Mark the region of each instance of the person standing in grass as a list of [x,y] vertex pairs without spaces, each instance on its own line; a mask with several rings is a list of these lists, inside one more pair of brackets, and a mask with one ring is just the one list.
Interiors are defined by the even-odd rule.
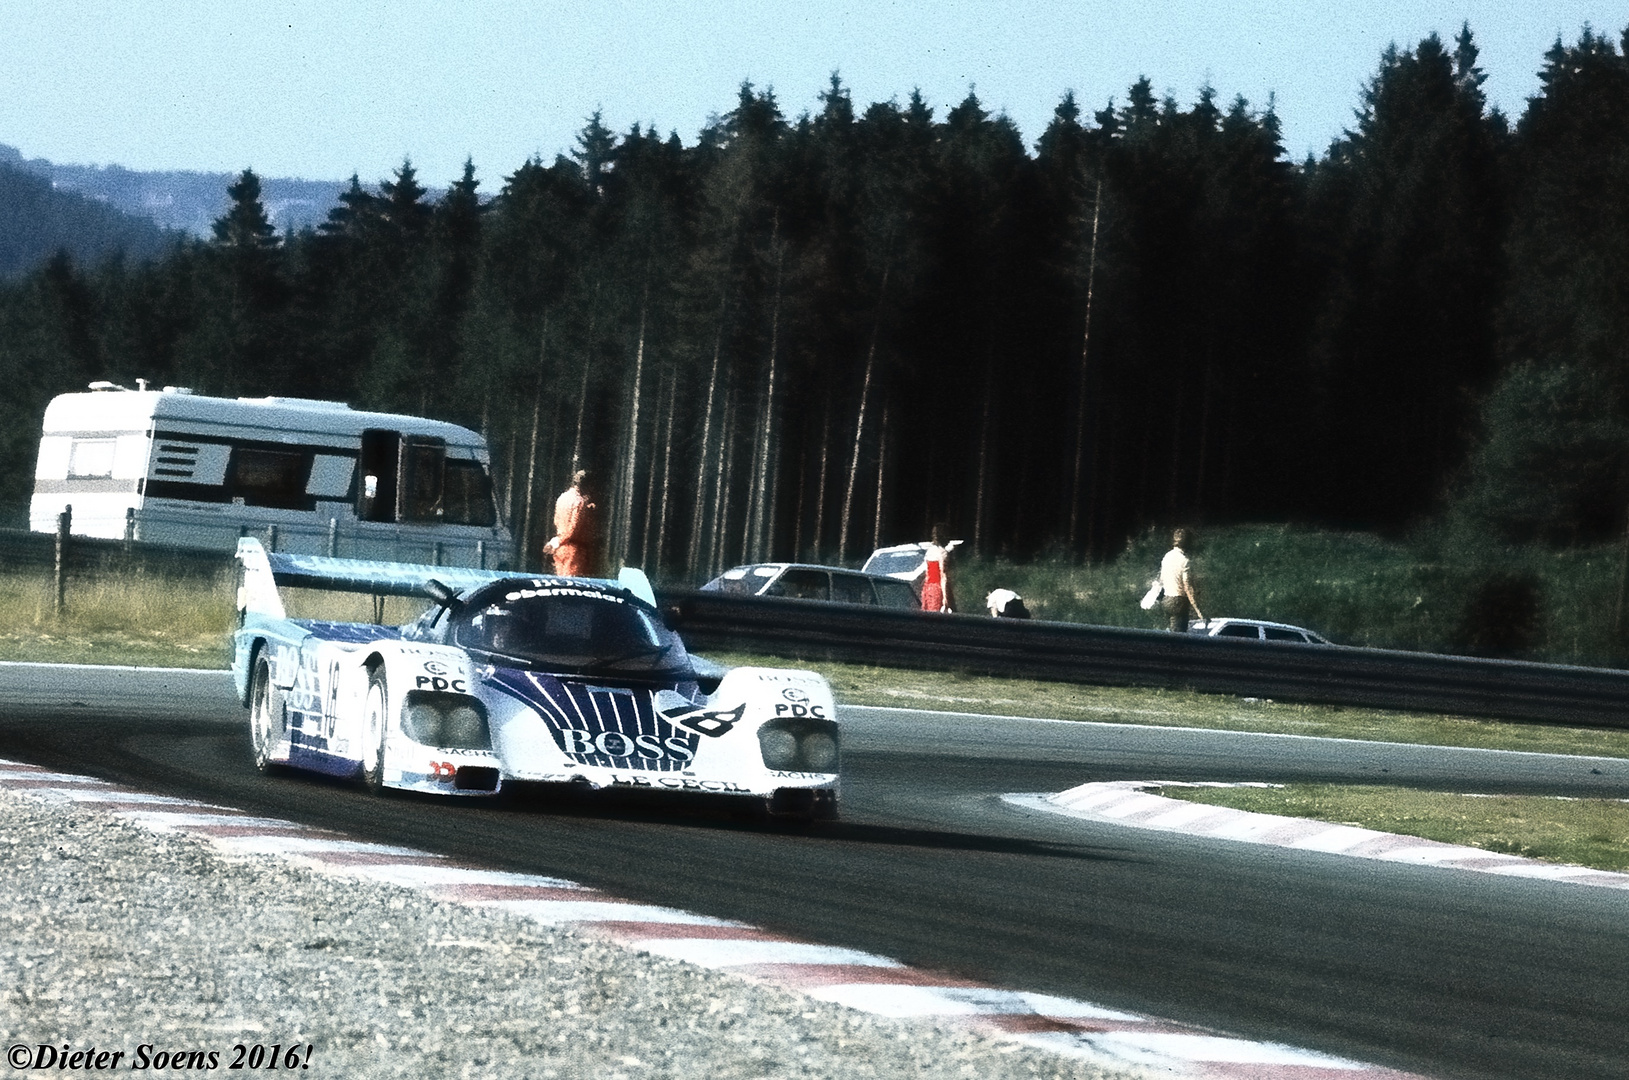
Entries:
[[1190,617],[1203,619],[1197,601],[1190,561],[1185,549],[1192,547],[1192,536],[1186,528],[1176,528],[1173,534],[1173,547],[1163,558],[1160,569],[1162,592],[1161,605],[1168,619],[1168,629],[1173,632],[1187,632]]
[[953,595],[946,565],[949,551],[948,528],[945,524],[935,524],[932,528],[930,541],[923,545],[925,556],[925,574],[921,595],[921,606],[924,611],[950,613],[953,609]]

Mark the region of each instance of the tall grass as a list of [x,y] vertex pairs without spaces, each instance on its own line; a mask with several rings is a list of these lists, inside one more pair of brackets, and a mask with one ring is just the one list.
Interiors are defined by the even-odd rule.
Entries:
[[11,570],[0,573],[0,650],[6,659],[46,661],[132,663],[218,667],[229,661],[229,638],[235,619],[235,570],[206,576],[101,572],[71,575],[66,584],[64,610],[54,611],[55,587],[49,571]]
[[[1205,615],[1263,618],[1310,627],[1343,644],[1432,651],[1474,652],[1556,662],[1619,665],[1629,659],[1629,651],[1614,630],[1622,552],[1618,545],[1552,551],[1541,547],[1491,548],[1456,532],[1431,532],[1397,542],[1366,534],[1270,526],[1234,526],[1202,532],[1190,553]],[[1118,626],[1163,627],[1163,616],[1137,606],[1170,543],[1168,530],[1136,536],[1115,560],[1089,566],[1054,557],[1021,563],[1000,559],[962,559],[953,565],[960,610],[978,612],[988,591],[999,586],[1017,590],[1037,618]],[[1530,590],[1537,604],[1531,613],[1501,602],[1496,583],[1513,581]]]

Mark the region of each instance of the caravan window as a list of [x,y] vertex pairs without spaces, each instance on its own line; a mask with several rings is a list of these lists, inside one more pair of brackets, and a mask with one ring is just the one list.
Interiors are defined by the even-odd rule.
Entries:
[[228,483],[229,493],[234,501],[241,499],[244,505],[288,509],[306,509],[308,501],[306,491],[312,455],[306,452],[271,449],[251,449],[240,446],[234,449]]
[[112,476],[116,443],[115,439],[76,439],[73,443],[67,476],[74,478],[106,478]]
[[449,459],[446,463],[444,485],[444,523],[488,527],[495,523],[495,515],[488,476],[478,461]]

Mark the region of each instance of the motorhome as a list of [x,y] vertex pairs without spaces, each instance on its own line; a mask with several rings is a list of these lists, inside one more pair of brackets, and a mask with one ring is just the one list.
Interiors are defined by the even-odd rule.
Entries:
[[232,551],[241,536],[254,536],[276,551],[499,569],[511,565],[514,544],[494,504],[487,448],[480,434],[457,425],[418,417],[354,410],[344,403],[287,397],[220,399],[176,387],[132,390],[99,381],[86,392],[58,395],[46,408],[30,513],[31,530],[53,532],[66,509],[72,535]]

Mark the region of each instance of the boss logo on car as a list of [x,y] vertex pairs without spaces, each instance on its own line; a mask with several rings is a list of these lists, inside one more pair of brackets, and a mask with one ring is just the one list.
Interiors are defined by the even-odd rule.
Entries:
[[792,684],[798,686],[808,686],[812,687],[822,685],[824,680],[817,674],[799,671],[772,671],[758,670],[751,673],[758,682],[776,684]]
[[629,735],[613,729],[596,733],[584,729],[560,728],[558,734],[564,750],[568,755],[590,764],[604,764],[589,759],[599,756],[615,759],[632,759],[636,761],[689,763],[695,756],[694,739],[680,736],[663,738],[647,733]]

